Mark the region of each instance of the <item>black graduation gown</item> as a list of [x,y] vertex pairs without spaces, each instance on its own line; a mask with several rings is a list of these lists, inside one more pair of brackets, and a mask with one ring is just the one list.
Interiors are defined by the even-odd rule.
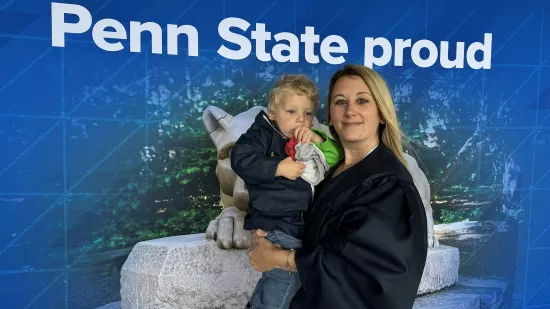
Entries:
[[425,211],[419,194],[408,171],[384,145],[380,144],[376,149],[354,166],[331,179],[333,170],[318,187],[318,194],[308,211],[303,237],[304,247],[296,251],[296,262],[298,273],[303,285],[291,302],[290,309],[359,309],[364,308],[397,309],[412,308],[422,276],[427,254],[427,224]]

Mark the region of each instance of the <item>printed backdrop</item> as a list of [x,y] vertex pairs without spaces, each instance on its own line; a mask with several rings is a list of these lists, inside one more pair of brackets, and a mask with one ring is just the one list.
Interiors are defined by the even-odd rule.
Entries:
[[[137,241],[174,235],[203,233],[209,221],[220,212],[219,186],[215,176],[216,150],[201,121],[202,111],[211,104],[235,115],[257,105],[266,105],[266,95],[278,74],[305,73],[317,82],[322,92],[322,108],[317,117],[325,123],[327,85],[332,73],[339,67],[337,56],[343,56],[346,63],[374,63],[391,87],[402,127],[413,142],[417,157],[431,184],[435,224],[469,221],[491,222],[502,228],[461,249],[461,274],[506,280],[511,284],[506,304],[519,308],[550,308],[550,269],[546,263],[550,253],[550,223],[548,207],[550,192],[550,105],[550,1],[446,1],[438,0],[378,1],[218,0],[174,1],[74,0],[63,5],[44,0],[0,0],[0,308],[94,308],[120,299],[119,270],[130,250]],[[444,68],[442,41],[447,43],[450,60],[462,51],[463,68]],[[140,37],[130,27],[146,22],[162,36],[145,32]],[[285,38],[292,50],[281,52],[274,38]],[[409,40],[410,48],[404,49],[400,66],[398,40]],[[262,25],[271,37],[260,45],[251,32],[262,38]],[[247,30],[231,27],[245,24],[251,24]],[[183,32],[176,37],[168,25]]]

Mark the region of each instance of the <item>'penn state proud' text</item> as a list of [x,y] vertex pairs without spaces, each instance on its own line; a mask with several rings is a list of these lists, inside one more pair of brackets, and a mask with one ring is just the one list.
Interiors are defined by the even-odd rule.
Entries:
[[[53,2],[51,6],[52,14],[52,47],[66,47],[66,34],[83,34],[91,30],[93,41],[100,49],[111,52],[123,51],[125,47],[121,42],[129,39],[129,52],[141,53],[142,49],[142,32],[149,32],[151,39],[151,47],[147,49],[156,54],[178,55],[184,49],[187,56],[194,57],[199,56],[199,32],[193,25],[181,25],[167,24],[165,30],[156,22],[147,22],[129,21],[129,31],[121,22],[109,18],[93,21],[90,11],[81,5]],[[290,32],[270,33],[264,23],[257,23],[253,26],[246,20],[235,17],[227,17],[218,24],[218,35],[233,48],[227,47],[225,43],[218,48],[217,53],[227,59],[240,60],[247,58],[253,53],[259,61],[296,62],[305,61],[311,64],[317,64],[322,61],[335,66],[346,62],[345,56],[348,52],[348,43],[340,35],[329,35],[323,38],[316,34],[314,27],[306,26],[303,33],[298,36]],[[392,41],[382,37],[364,37],[364,65],[368,67],[387,65],[391,63],[395,66],[403,66],[405,53],[409,53],[413,63],[418,67],[427,68],[439,63],[444,68],[462,68],[466,65],[473,69],[491,69],[492,33],[484,33],[483,42],[474,42],[466,47],[465,42],[456,42],[454,52],[450,53],[450,42],[442,41],[438,44],[426,39],[414,42],[410,39],[396,39]],[[183,48],[179,46],[180,35],[185,35],[187,45]],[[274,39],[276,44],[269,49],[265,44]],[[68,22],[67,19],[75,20],[76,16],[77,22]],[[316,54],[316,45],[320,45]],[[375,54],[375,50],[382,51]],[[299,58],[302,53],[304,59]]]

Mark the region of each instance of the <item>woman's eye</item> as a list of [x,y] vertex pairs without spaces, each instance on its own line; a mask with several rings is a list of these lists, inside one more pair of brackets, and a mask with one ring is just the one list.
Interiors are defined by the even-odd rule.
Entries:
[[368,102],[368,100],[366,99],[358,99],[358,103],[361,104],[369,103]]
[[338,100],[334,103],[337,105],[341,105],[346,103],[346,101],[344,100]]

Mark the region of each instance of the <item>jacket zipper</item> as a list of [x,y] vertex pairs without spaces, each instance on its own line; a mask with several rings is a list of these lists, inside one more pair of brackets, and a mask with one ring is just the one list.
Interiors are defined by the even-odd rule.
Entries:
[[273,125],[269,119],[264,115],[263,116],[263,117],[270,125],[275,131],[281,135],[284,140],[285,140],[289,139],[276,128]]

